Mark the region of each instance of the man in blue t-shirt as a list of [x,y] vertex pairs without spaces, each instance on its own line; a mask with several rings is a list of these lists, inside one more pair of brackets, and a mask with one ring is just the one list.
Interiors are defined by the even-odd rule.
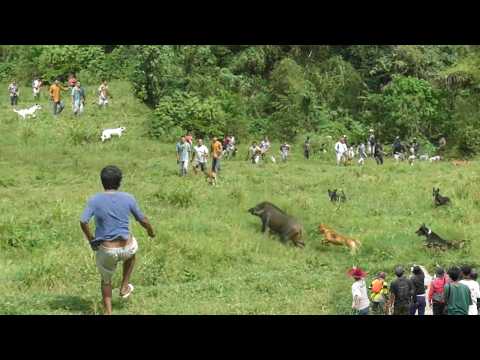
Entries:
[[180,137],[180,142],[176,144],[177,163],[180,167],[180,176],[185,176],[187,175],[188,165],[190,157],[191,150],[191,146],[189,142],[187,142],[185,136]]
[[[123,261],[123,277],[120,292],[121,298],[126,298],[133,292],[133,286],[128,282],[134,266],[136,253],[138,249],[138,243],[131,233],[129,227],[129,215],[132,214],[137,221],[146,229],[150,238],[155,236],[152,226],[139,208],[135,198],[130,194],[118,191],[122,178],[121,170],[115,166],[108,166],[101,170],[101,180],[105,191],[97,194],[90,198],[81,216],[80,226],[96,255],[96,264],[101,276],[101,288],[105,314],[110,315],[112,311],[112,288],[111,281],[118,262]],[[93,216],[95,220],[95,237],[91,233],[88,223]]]

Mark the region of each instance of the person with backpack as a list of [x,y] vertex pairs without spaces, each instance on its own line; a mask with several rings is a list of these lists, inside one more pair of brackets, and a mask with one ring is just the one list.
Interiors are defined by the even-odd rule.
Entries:
[[468,315],[478,315],[477,303],[477,299],[480,298],[480,288],[478,282],[471,278],[471,274],[472,270],[470,266],[462,266],[461,271],[463,278],[459,283],[466,285],[470,290],[471,295],[472,305],[469,306]]
[[461,270],[457,267],[453,267],[448,270],[448,274],[452,282],[446,284],[444,288],[446,307],[447,305],[447,315],[468,315],[470,305],[472,305],[471,293],[469,287],[459,282],[461,273]]
[[393,304],[393,315],[409,315],[412,302],[412,298],[414,294],[414,286],[411,280],[404,277],[404,270],[402,266],[397,266],[395,269],[395,273],[397,277],[391,284],[390,289],[390,297],[388,302],[386,306],[386,311],[387,315]]
[[369,289],[371,292],[370,299],[372,303],[372,313],[380,315],[384,315],[384,310],[388,295],[388,284],[385,280],[386,275],[385,272],[380,272],[374,280],[370,283]]
[[362,269],[354,267],[348,271],[348,275],[354,278],[355,281],[352,285],[352,295],[353,299],[352,303],[352,307],[358,315],[368,315],[369,311],[370,301],[369,302],[366,286],[364,279],[367,274]]
[[446,313],[444,290],[445,285],[449,282],[449,278],[445,273],[444,269],[439,266],[436,270],[436,275],[435,279],[431,282],[428,294],[428,299],[429,303],[432,307],[433,315],[445,315]]
[[410,315],[415,315],[418,309],[418,315],[425,315],[426,302],[425,295],[426,297],[425,284],[425,275],[421,269],[417,264],[412,267],[412,275],[410,279],[414,286],[414,290],[413,301],[410,310]]

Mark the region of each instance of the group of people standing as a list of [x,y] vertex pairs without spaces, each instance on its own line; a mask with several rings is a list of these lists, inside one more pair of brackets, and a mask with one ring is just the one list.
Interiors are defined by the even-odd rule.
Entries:
[[414,265],[411,270],[412,274],[408,279],[404,274],[405,272],[403,266],[396,266],[395,271],[396,279],[389,285],[386,280],[386,275],[383,271],[375,277],[368,288],[371,292],[369,297],[365,280],[366,272],[359,268],[352,268],[347,273],[355,280],[352,286],[352,308],[360,315],[368,315],[371,308],[373,314],[380,315],[416,315],[425,315],[427,303],[432,310],[432,315],[478,315],[480,303],[480,287],[477,281],[477,272],[469,266],[455,267],[450,268],[447,274],[441,266],[436,268],[434,279],[427,278],[420,266]]
[[[193,164],[193,169],[196,174],[199,168],[203,172],[207,172],[207,163],[211,151],[212,161],[212,166],[211,171],[217,174],[220,170],[220,160],[222,156],[223,150],[222,142],[219,141],[217,137],[213,137],[211,144],[210,151],[204,144],[201,138],[197,139],[197,145],[193,146],[193,137],[189,132],[189,134],[181,136],[176,145],[176,155],[177,163],[179,166],[179,170],[180,176],[187,176],[190,160]],[[234,143],[233,135],[229,141]]]
[[[253,164],[258,164],[261,158],[264,161],[268,153],[271,148],[271,144],[267,136],[257,145],[257,141],[253,141],[251,145],[248,150],[247,160],[251,160]],[[291,147],[287,142],[283,142],[280,146],[279,151],[280,156],[283,162],[287,161]],[[271,157],[272,161],[275,162],[275,158],[272,154]]]
[[[65,107],[64,103],[62,100],[62,91],[69,92],[72,102],[72,110],[74,115],[77,116],[84,112],[86,101],[86,92],[79,81],[76,78],[74,74],[70,74],[67,81],[68,85],[64,87],[57,78],[50,87],[48,91],[53,107],[53,115],[56,116],[62,112]],[[103,79],[97,91],[98,95],[98,105],[102,108],[108,105],[110,96],[107,81]],[[16,81],[14,79],[8,88],[11,106],[17,107],[20,92],[19,87]],[[38,102],[43,84],[42,78],[36,77],[32,82],[32,87],[33,99]]]

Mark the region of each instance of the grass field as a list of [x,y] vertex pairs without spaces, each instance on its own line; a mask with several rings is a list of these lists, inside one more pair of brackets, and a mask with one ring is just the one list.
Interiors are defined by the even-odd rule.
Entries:
[[[432,271],[435,264],[478,263],[480,252],[480,229],[477,224],[480,214],[479,165],[476,161],[465,167],[456,167],[447,162],[439,163],[395,164],[390,160],[381,168],[370,159],[365,166],[335,167],[333,155],[304,161],[301,146],[295,146],[288,164],[263,164],[256,167],[245,161],[246,141],[242,143],[237,160],[223,161],[218,187],[209,187],[202,176],[178,178],[174,144],[162,144],[147,137],[145,121],[150,111],[132,96],[127,83],[119,82],[109,84],[115,95],[110,109],[101,110],[92,104],[94,98],[89,96],[86,112],[80,119],[73,118],[69,105],[56,121],[45,96],[40,102],[44,107],[37,119],[24,121],[11,111],[7,95],[0,98],[0,272],[0,314],[102,314],[99,277],[94,262],[94,255],[79,229],[79,217],[88,198],[102,189],[98,174],[103,166],[116,163],[124,172],[122,190],[134,194],[156,230],[157,237],[151,241],[136,222],[132,227],[140,246],[132,281],[136,293],[127,301],[119,301],[120,267],[114,277],[114,314],[351,314],[351,280],[344,273],[354,264],[363,267],[371,274],[386,270],[391,281],[395,264],[422,264]],[[260,233],[260,220],[247,213],[247,209],[264,200],[271,201],[301,220],[307,232],[305,250],[281,245],[275,237],[267,238]],[[415,232],[423,221],[444,238],[471,240],[469,249],[439,253],[427,250]],[[360,239],[364,246],[356,256],[351,256],[347,249],[322,245],[317,229],[319,223],[325,223],[342,233]],[[101,128],[127,126],[124,137],[101,144],[100,139]],[[431,197],[432,186],[440,187],[442,194],[451,197],[453,206],[434,209]],[[343,188],[349,201],[339,207],[329,203],[327,188]],[[20,109],[32,105],[31,92],[25,88],[19,104]]]

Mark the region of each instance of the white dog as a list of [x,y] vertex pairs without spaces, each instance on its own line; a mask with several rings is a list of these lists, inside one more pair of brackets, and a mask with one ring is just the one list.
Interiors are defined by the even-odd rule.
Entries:
[[110,138],[114,135],[120,137],[121,137],[122,133],[127,129],[124,127],[119,127],[121,128],[111,129],[107,129],[103,130],[101,137],[102,142],[103,142],[108,139],[112,139]]
[[408,160],[411,166],[413,166],[414,161],[416,160],[416,156],[414,155],[410,155],[408,158]]
[[437,155],[437,156],[432,157],[429,159],[431,163],[432,162],[436,162],[441,160],[441,157]]
[[41,106],[37,104],[36,104],[31,107],[27,109],[18,110],[14,109],[12,110],[15,112],[24,119],[26,119],[28,115],[29,116],[36,117],[35,112],[41,109]]

